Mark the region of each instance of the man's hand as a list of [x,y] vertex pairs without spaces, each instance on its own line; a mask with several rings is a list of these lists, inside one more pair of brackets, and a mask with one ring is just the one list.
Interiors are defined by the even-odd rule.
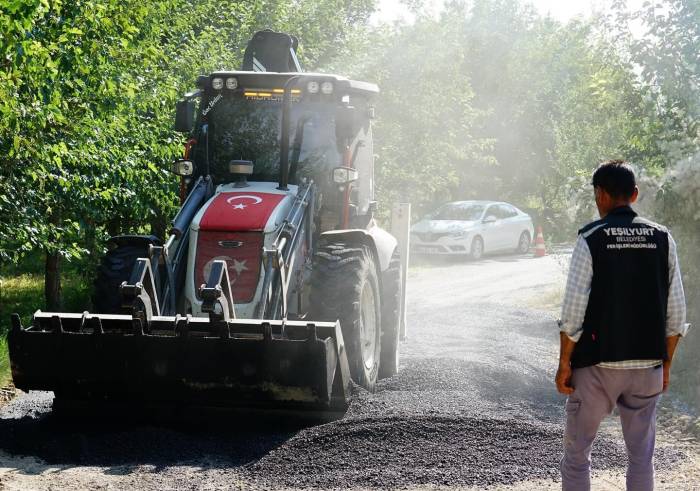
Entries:
[[664,361],[663,366],[663,391],[665,392],[669,386],[670,380],[670,373],[672,360],[674,355],[677,344],[680,339],[680,335],[675,335],[666,337],[667,360]]
[[567,395],[574,393],[574,389],[571,385],[572,370],[570,364],[566,363],[560,362],[559,367],[556,374],[555,381],[557,388],[558,392]]
[[665,392],[667,389],[669,385],[670,381],[670,376],[671,362],[669,361],[664,361],[663,366],[663,391]]
[[572,370],[570,360],[576,343],[567,336],[564,332],[560,332],[560,350],[559,367],[555,379],[558,392],[567,395],[574,393],[574,389],[571,385]]

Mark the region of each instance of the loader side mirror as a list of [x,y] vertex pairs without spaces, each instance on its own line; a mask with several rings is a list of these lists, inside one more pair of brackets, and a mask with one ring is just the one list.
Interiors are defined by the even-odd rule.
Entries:
[[194,129],[195,106],[195,101],[190,99],[184,99],[176,102],[176,107],[175,130],[179,132],[189,133]]

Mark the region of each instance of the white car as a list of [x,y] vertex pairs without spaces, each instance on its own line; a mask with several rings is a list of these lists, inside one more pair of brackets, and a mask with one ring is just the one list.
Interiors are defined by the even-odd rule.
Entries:
[[534,233],[532,218],[511,204],[491,201],[458,201],[444,204],[434,212],[425,217],[411,228],[410,248],[412,253],[439,255],[469,255],[474,259],[479,259],[486,253],[509,251],[523,254],[528,252]]

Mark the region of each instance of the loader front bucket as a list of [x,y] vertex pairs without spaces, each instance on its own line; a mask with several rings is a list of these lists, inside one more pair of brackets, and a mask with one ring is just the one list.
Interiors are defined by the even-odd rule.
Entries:
[[14,383],[20,390],[53,390],[58,400],[64,398],[108,403],[125,401],[233,408],[344,411],[349,403],[351,387],[348,363],[339,323],[317,322],[240,320],[212,321],[208,318],[182,317],[153,317],[146,325],[131,316],[54,313],[37,311],[29,328],[22,327],[18,316],[14,315],[8,341]]

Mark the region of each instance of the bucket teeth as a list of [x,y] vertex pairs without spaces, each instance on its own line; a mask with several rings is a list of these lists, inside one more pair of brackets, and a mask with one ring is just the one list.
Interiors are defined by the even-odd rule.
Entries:
[[315,324],[311,323],[309,323],[308,325],[307,323],[307,328],[308,334],[307,341],[312,342],[314,342],[318,340],[317,329]]
[[132,324],[133,334],[136,336],[143,336],[144,332],[142,324],[141,319],[137,317],[133,317],[135,318],[132,318]]
[[228,323],[225,321],[217,321],[219,325],[219,335],[221,339],[230,339],[231,335],[230,336],[230,331]]
[[262,325],[263,337],[264,341],[268,342],[272,341],[272,328],[270,323],[265,321]]
[[64,330],[63,329],[61,318],[57,315],[53,315],[51,319],[51,323],[52,329],[55,334],[63,334]]
[[190,316],[184,317],[177,315],[175,319],[175,333],[181,338],[189,338],[189,324]]
[[93,334],[98,335],[104,334],[104,330],[103,329],[101,320],[99,317],[95,316],[90,319],[89,322],[92,329]]

